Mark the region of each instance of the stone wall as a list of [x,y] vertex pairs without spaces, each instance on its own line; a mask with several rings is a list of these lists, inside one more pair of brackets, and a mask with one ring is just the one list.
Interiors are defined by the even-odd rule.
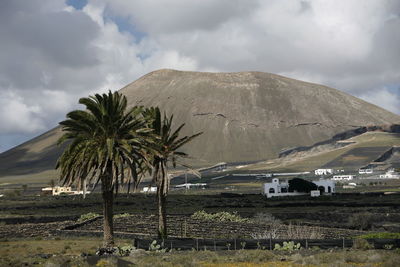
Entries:
[[[174,215],[167,216],[168,232],[168,236],[181,237],[204,238],[250,238],[255,234],[262,234],[270,230],[269,224],[253,223],[221,222],[216,222],[192,219],[190,216]],[[156,237],[158,219],[157,215],[130,215],[132,216],[114,219],[114,231],[124,233],[143,234],[152,237]],[[318,227],[318,231],[322,234],[322,238],[335,238],[350,237],[365,233],[366,232],[346,229]],[[103,222],[101,217],[89,223],[84,224],[74,229],[81,231],[101,231]],[[279,225],[278,236],[286,236],[289,225]],[[316,228],[310,226],[308,231],[312,231]]]

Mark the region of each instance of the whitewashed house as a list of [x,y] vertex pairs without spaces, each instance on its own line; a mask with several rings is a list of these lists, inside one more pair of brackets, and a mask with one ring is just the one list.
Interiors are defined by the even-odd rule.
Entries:
[[[72,188],[70,187],[54,186],[56,187],[50,187],[42,188],[42,194],[47,195],[83,195],[84,193],[84,191],[77,190],[77,191],[72,190]],[[85,194],[89,194],[91,193],[90,191],[86,191]]]
[[175,185],[174,188],[177,189],[193,189],[195,188],[200,189],[204,189],[208,186],[207,185],[206,183],[194,183],[196,184],[189,183],[185,183],[183,184]]
[[[277,196],[287,196],[306,195],[310,193],[298,192],[296,191],[292,192],[289,192],[289,184],[286,182],[279,183],[279,179],[275,178],[269,183],[264,183],[263,187],[262,194],[269,198]],[[317,185],[319,193],[321,194],[330,194],[335,193],[335,185],[334,181],[321,179],[317,181],[313,181],[313,183]],[[311,191],[310,195],[313,196],[320,196],[316,192],[314,192],[318,190],[312,191]]]
[[315,172],[315,175],[326,175],[333,174],[333,169],[317,169],[313,172]]
[[394,169],[390,169],[384,174],[379,176],[379,178],[384,179],[400,179],[400,177],[399,173],[395,172],[395,170]]
[[345,180],[350,181],[348,180],[353,180],[355,177],[355,175],[335,175],[330,179],[333,180],[340,181]]
[[151,186],[145,186],[147,187],[142,187],[144,188],[140,191],[143,193],[155,193],[157,191],[157,187],[153,186],[149,187]]
[[373,169],[359,169],[358,173],[361,174],[372,174],[373,173]]

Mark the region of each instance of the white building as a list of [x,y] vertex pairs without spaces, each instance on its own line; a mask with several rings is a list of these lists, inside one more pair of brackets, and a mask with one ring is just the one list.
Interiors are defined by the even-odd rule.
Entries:
[[143,190],[142,188],[141,192],[148,193],[153,193],[157,191],[157,187],[150,187],[146,186],[148,187],[143,187]]
[[396,172],[395,171],[394,169],[390,169],[384,174],[379,176],[379,178],[384,179],[400,179],[400,175]]
[[207,185],[206,183],[198,183],[194,184],[190,183],[184,183],[186,184],[182,184],[174,186],[175,189],[191,189],[195,188],[200,189],[204,189],[208,186]]
[[[276,196],[291,196],[302,195],[306,195],[309,193],[297,192],[298,191],[293,192],[289,192],[289,183],[285,182],[280,183],[278,178],[273,178],[271,183],[264,183],[263,188],[263,195],[267,196],[267,198],[270,198]],[[320,192],[320,194],[330,194],[335,192],[335,184],[333,181],[320,179],[319,181],[314,181],[313,183],[317,185]],[[313,196],[317,196],[316,192],[312,191],[310,194]]]
[[[82,195],[85,193],[82,191],[75,191],[70,188],[72,187],[68,187],[56,186],[54,187],[50,187],[42,188],[42,193],[46,195],[63,195],[61,194],[68,195]],[[90,194],[90,191],[86,191],[86,194]]]
[[334,175],[332,179],[331,177],[331,180],[335,180],[339,181],[344,180],[348,180],[346,181],[353,180],[355,177],[355,175]]
[[312,182],[318,186],[318,190],[323,194],[327,194],[329,195],[333,193],[335,193],[335,184],[333,181],[325,179],[321,179],[317,181],[314,181]]
[[315,172],[315,175],[326,175],[333,174],[333,169],[317,169],[313,172]]
[[359,174],[372,174],[373,173],[373,169],[359,169]]

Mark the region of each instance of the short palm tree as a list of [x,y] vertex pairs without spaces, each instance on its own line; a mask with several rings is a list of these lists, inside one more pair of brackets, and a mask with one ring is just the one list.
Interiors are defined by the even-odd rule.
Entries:
[[152,181],[157,185],[157,199],[159,219],[158,224],[158,238],[167,238],[166,206],[166,200],[169,189],[170,180],[168,176],[168,162],[172,163],[173,167],[176,167],[178,157],[187,157],[186,153],[178,151],[177,150],[198,136],[203,133],[199,133],[189,136],[179,137],[180,132],[185,124],[182,124],[173,131],[172,126],[173,116],[167,117],[165,113],[163,118],[158,107],[149,108],[144,111],[144,117],[152,118],[149,127],[153,129],[153,133],[158,137],[155,140],[155,149],[156,153],[154,153],[151,161],[152,169],[151,171],[152,175]]
[[145,145],[148,140],[152,130],[146,127],[146,122],[142,116],[142,109],[137,107],[127,110],[127,98],[117,92],[105,94],[92,96],[80,99],[79,103],[86,106],[86,110],[76,110],[67,114],[67,119],[60,123],[64,132],[58,143],[70,142],[59,159],[56,167],[61,169],[60,179],[64,185],[70,185],[74,183],[80,185],[93,182],[95,187],[100,181],[103,199],[104,231],[104,247],[108,248],[114,246],[113,233],[113,205],[114,193],[118,193],[119,187],[124,184],[132,177],[136,178],[136,163],[141,159],[147,158]]

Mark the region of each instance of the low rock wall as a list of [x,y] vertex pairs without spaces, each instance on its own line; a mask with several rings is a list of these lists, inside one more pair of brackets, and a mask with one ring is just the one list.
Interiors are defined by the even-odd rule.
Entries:
[[[255,235],[261,236],[270,230],[269,224],[251,223],[227,222],[217,222],[193,219],[189,216],[173,216],[167,216],[168,236],[182,237],[205,238],[251,238]],[[155,237],[157,230],[158,217],[155,215],[132,215],[132,216],[121,218],[116,218],[114,222],[114,231],[118,232],[140,234]],[[366,233],[363,231],[335,228],[316,227],[309,227],[308,231],[318,231],[323,238],[331,239],[338,238],[347,238]],[[83,231],[102,231],[102,220],[99,218],[88,223],[84,224],[73,229]],[[279,225],[277,232],[277,236],[287,236],[289,225]],[[308,226],[303,226],[306,231]]]

